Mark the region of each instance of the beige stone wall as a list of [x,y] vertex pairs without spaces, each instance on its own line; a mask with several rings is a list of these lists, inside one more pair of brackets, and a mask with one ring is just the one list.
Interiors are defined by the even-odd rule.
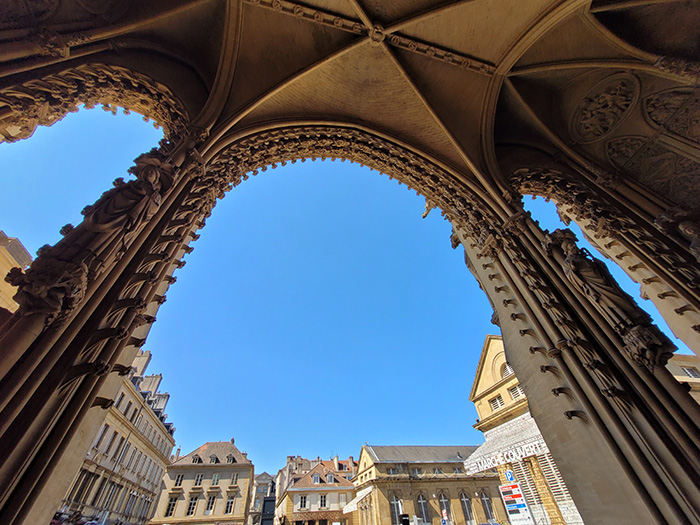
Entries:
[[700,404],[700,378],[691,377],[683,368],[693,369],[700,374],[700,358],[695,355],[676,354],[668,361],[667,368],[672,375],[681,383],[687,383],[690,388],[690,396]]
[[[162,488],[158,501],[154,518],[149,522],[153,525],[160,524],[191,524],[212,525],[218,522],[246,523],[250,503],[250,494],[253,481],[253,465],[217,464],[188,464],[186,465],[171,465],[167,470],[162,481]],[[178,499],[172,516],[165,517],[168,501],[173,497]],[[194,514],[187,516],[188,505],[191,497],[198,497]],[[210,496],[215,496],[214,508],[210,514],[205,514],[207,501]],[[234,504],[231,514],[225,514],[228,497],[234,497]],[[184,476],[180,486],[175,486],[178,475]],[[202,475],[202,480],[199,486],[195,484],[198,475]],[[220,476],[217,484],[214,480],[214,473]]]

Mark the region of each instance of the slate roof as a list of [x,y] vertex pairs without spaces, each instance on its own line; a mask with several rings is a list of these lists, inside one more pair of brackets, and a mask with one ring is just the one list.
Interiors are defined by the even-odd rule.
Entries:
[[383,446],[365,445],[366,449],[376,463],[448,463],[450,462],[461,463],[475,451],[479,447],[475,446]]
[[215,455],[218,459],[220,464],[227,464],[227,455],[233,455],[236,464],[243,464],[248,465],[252,464],[250,460],[245,458],[235,445],[228,440],[223,442],[208,442],[186,455],[179,458],[173,465],[178,465],[193,464],[193,456],[198,455],[201,459],[203,464],[210,464],[210,456]]
[[[313,468],[307,473],[303,475],[296,481],[295,481],[291,489],[307,488],[339,488],[345,487],[350,488],[354,488],[354,484],[348,480],[339,472],[320,463]],[[330,483],[326,480],[326,476],[330,473],[334,475],[334,482]],[[319,474],[320,478],[319,483],[313,483],[313,474]]]

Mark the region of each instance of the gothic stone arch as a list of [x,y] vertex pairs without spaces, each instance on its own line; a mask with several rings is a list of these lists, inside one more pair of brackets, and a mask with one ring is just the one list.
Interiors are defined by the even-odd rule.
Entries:
[[[117,104],[153,117],[169,129],[168,141],[136,159],[130,182],[119,181],[84,212],[84,222],[63,228],[64,239],[41,253],[27,272],[13,271],[8,278],[19,287],[20,311],[0,329],[0,450],[7,456],[0,468],[0,522],[12,524],[45,522],[81,458],[109,400],[115,381],[146,336],[169,285],[216,202],[250,174],[284,162],[313,157],[346,159],[366,164],[419,191],[453,223],[453,247],[463,246],[467,265],[491,301],[503,333],[508,358],[522,382],[535,417],[585,520],[593,522],[690,523],[700,520],[700,410],[662,367],[674,348],[594,259],[577,248],[570,231],[543,232],[521,208],[521,192],[548,192],[577,220],[585,219],[648,266],[650,272],[693,308],[697,301],[694,217],[680,194],[656,195],[653,188],[677,179],[693,190],[699,186],[691,161],[700,156],[695,140],[694,108],[699,69],[688,46],[665,46],[668,40],[652,21],[662,15],[666,26],[698,12],[686,4],[659,14],[656,2],[508,1],[497,6],[477,1],[380,2],[373,0],[338,2],[331,12],[322,1],[254,0],[149,0],[147,10],[112,1],[100,14],[81,1],[22,4],[0,23],[0,113],[6,140],[29,136],[37,124],[50,124],[79,102]],[[654,52],[634,47],[635,39],[621,32],[632,20],[637,36],[653,38]],[[541,152],[522,159],[508,149],[514,145]]]

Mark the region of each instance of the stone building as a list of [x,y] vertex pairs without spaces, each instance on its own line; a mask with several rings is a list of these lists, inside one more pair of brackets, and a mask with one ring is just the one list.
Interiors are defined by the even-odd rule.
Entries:
[[113,404],[109,407],[105,421],[86,456],[80,469],[63,499],[60,511],[63,515],[82,514],[83,518],[99,520],[102,524],[143,525],[152,517],[155,508],[154,504],[159,493],[161,478],[170,461],[170,456],[174,443],[172,423],[168,423],[164,412],[170,395],[158,391],[162,375],[145,375],[145,370],[151,358],[150,351],[140,351],[133,362],[131,371],[123,379],[122,385]]
[[355,525],[398,525],[400,516],[405,514],[416,523],[440,524],[443,518],[448,525],[473,525],[486,522],[493,523],[507,520],[507,515],[499,496],[498,477],[495,472],[468,474],[464,472],[464,461],[478,448],[474,446],[376,446],[364,445],[360,454],[358,474],[354,481],[356,492],[355,498],[343,509],[347,516],[352,513]]
[[354,485],[348,478],[349,469],[339,468],[341,463],[336,458],[332,461],[311,461],[314,465],[311,469],[304,472],[292,475],[284,489],[280,489],[276,504],[276,523],[283,525],[328,525],[335,523],[342,525],[353,525],[352,517],[343,514],[343,508],[352,499],[354,491]]
[[470,397],[476,407],[479,418],[474,426],[478,430],[484,432],[486,441],[465,462],[465,471],[474,473],[494,468],[498,469],[501,485],[513,481],[506,478],[506,471],[512,471],[524,494],[532,517],[538,523],[547,523],[553,525],[571,525],[583,523],[569,492],[536,424],[530,413],[527,399],[518,380],[506,359],[502,337],[494,335],[487,335],[480,358]]
[[256,525],[260,523],[261,519],[261,514],[263,510],[263,504],[266,498],[275,496],[275,478],[266,472],[264,472],[255,476],[251,496],[249,516],[248,521],[249,525]]
[[17,293],[17,288],[8,283],[4,278],[12,268],[18,267],[24,269],[31,264],[32,258],[24,246],[17,238],[9,237],[0,229],[0,325],[9,317],[9,313],[13,312],[18,308],[18,304],[11,298]]
[[681,384],[685,384],[688,391],[693,399],[700,403],[700,359],[697,355],[679,354],[675,354],[669,361],[666,367],[669,371]]
[[151,521],[150,525],[183,525],[188,524],[209,525],[247,525],[252,489],[254,481],[254,467],[245,452],[240,452],[232,440],[227,442],[208,442],[186,455],[178,458],[165,470],[157,503],[155,515]]
[[569,487],[583,518],[594,523],[700,523],[700,407],[665,367],[675,347],[568,230],[544,231],[522,206],[525,195],[548,197],[640,285],[672,329],[692,350],[700,351],[700,147],[698,85],[700,74],[700,3],[683,0],[516,0],[482,1],[460,0],[172,0],[3,2],[0,38],[0,142],[28,139],[39,125],[51,125],[84,103],[139,112],[163,126],[166,140],[136,159],[128,181],[120,180],[85,209],[81,224],[60,226],[63,238],[40,253],[26,272],[14,272],[10,281],[19,288],[20,307],[0,329],[0,451],[0,524],[21,525],[47,522],[106,417],[98,398],[113,399],[120,387],[114,371],[131,363],[174,279],[220,197],[272,166],[314,157],[359,162],[408,186],[441,210],[455,231],[452,239],[498,316],[509,359],[533,408],[532,414],[565,478],[583,480]]

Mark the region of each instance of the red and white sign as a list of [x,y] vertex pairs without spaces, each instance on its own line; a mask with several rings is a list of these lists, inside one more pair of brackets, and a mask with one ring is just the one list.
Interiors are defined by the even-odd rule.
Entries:
[[512,484],[502,485],[499,488],[511,525],[536,525],[533,519],[527,506],[525,498],[518,483],[510,483]]

